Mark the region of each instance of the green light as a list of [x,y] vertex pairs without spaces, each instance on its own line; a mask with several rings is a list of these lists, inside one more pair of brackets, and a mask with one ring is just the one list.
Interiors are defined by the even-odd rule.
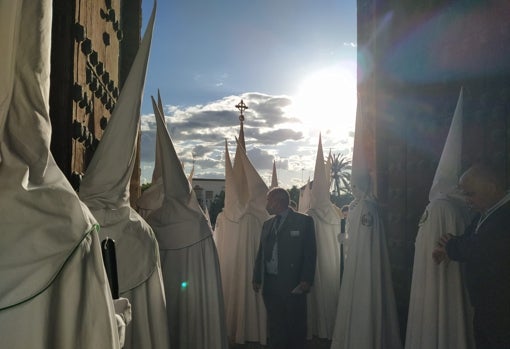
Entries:
[[188,285],[188,282],[187,281],[183,281],[181,284],[181,288],[184,289],[186,289]]

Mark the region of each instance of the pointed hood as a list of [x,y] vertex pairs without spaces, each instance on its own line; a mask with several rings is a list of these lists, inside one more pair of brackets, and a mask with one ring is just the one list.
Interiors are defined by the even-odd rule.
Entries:
[[[0,134],[3,138],[3,130],[5,122],[10,105],[15,79],[15,73],[16,59],[20,42],[19,42],[22,2],[11,2],[4,4],[0,13],[0,31],[2,34],[2,39],[0,42],[0,48],[2,52],[0,56]],[[2,155],[0,150],[0,165],[2,162]]]
[[310,207],[310,200],[311,194],[310,183],[310,179],[309,177],[307,183],[300,191],[300,196],[298,206],[298,212],[302,213],[306,213]]
[[103,207],[116,208],[129,205],[129,184],[135,161],[136,143],[140,120],[140,109],[151,42],[156,10],[155,4],[145,33],[131,68],[112,115],[98,147],[86,171],[80,187],[80,197],[90,207]]
[[153,109],[157,111],[156,115],[158,139],[160,140],[159,144],[159,148],[161,156],[161,161],[163,178],[164,192],[166,198],[173,198],[187,201],[192,191],[190,183],[185,173],[180,160],[178,156],[165,124],[165,119],[152,97]]
[[225,193],[224,212],[232,213],[238,207],[237,190],[236,182],[228,148],[228,144],[225,138]]
[[[136,203],[139,212],[142,217],[146,219],[153,211],[161,207],[164,199],[164,191],[162,174],[161,155],[160,147],[162,134],[156,132],[155,164],[152,177],[152,182],[150,187],[146,189],[138,199]],[[153,109],[156,116],[159,112],[164,117],[160,95],[158,89],[158,105],[153,104]]]
[[[243,191],[247,192],[247,202],[248,204],[246,210],[252,212],[257,212],[264,217],[268,216],[266,210],[265,210],[268,188],[264,181],[261,177],[248,158],[245,152],[241,151],[238,158],[241,162],[244,170],[246,187],[240,187],[239,189],[246,188],[248,189]],[[240,146],[240,142],[238,140],[238,146]]]
[[314,173],[314,177],[313,184],[311,192],[310,205],[313,208],[318,208],[327,205],[331,204],[330,198],[329,187],[329,180],[326,176],[326,166],[324,161],[324,157],[322,144],[321,135],[319,135],[319,141]]
[[236,137],[236,150],[233,167],[234,180],[237,190],[237,194],[238,204],[241,208],[243,210],[247,204],[249,199],[248,195],[248,191],[244,189],[248,187],[245,170],[242,159],[243,156],[246,157],[246,151],[244,147]]
[[164,116],[162,115],[153,98],[152,99],[153,106],[156,113],[156,119],[158,136],[161,142],[159,144],[161,153],[164,194],[163,205],[149,216],[147,220],[154,230],[156,234],[161,249],[178,249],[188,247],[212,235],[212,230],[205,215],[198,202],[194,192],[191,187],[190,183],[183,169],[165,124]]
[[[244,167],[240,158],[242,153],[246,155],[246,147],[244,133],[244,116],[242,116],[242,108],[241,110],[240,123],[240,127],[239,136],[236,140],[236,150],[234,158],[233,171],[235,184],[237,188],[237,193],[238,205],[243,209],[247,203],[248,199],[248,195],[247,191],[242,189],[247,187],[246,176],[244,171]],[[240,104],[244,104],[242,100]]]
[[365,135],[367,132],[365,121],[366,115],[362,112],[362,108],[360,106],[360,100],[358,100],[356,120],[353,152],[351,176],[351,185],[354,196],[359,199],[368,196],[372,196],[372,187],[368,163],[367,150]]
[[[52,11],[47,9],[47,3],[30,9],[31,13],[26,14],[19,13],[29,6],[22,4],[1,6],[5,19],[0,28],[6,30],[2,32],[2,48],[10,51],[2,51],[5,56],[1,61],[6,65],[2,71],[2,81],[0,105],[0,127],[8,119],[5,132],[2,136],[12,146],[11,151],[22,159],[24,163],[29,166],[28,176],[31,183],[42,183],[50,159],[51,126],[49,120],[48,110],[50,66],[45,60],[50,60],[50,52],[47,48],[51,46],[51,33],[42,33],[33,28],[32,35],[43,42],[35,43],[33,38],[28,37],[30,30],[20,27],[26,25],[25,20],[36,12],[45,18],[32,18],[34,26],[40,23],[40,31],[46,30],[51,24]],[[34,48],[27,48],[27,44],[34,44]],[[26,67],[21,67],[19,62],[25,62]],[[15,105],[19,106],[19,110],[12,110]],[[29,54],[33,57],[20,57]],[[39,88],[43,91],[33,91]],[[17,80],[21,84],[14,84]],[[23,113],[33,115],[19,115]],[[16,44],[13,40],[19,40]],[[4,156],[0,153],[0,159]],[[34,72],[28,70],[33,68]]]
[[331,188],[332,181],[331,170],[332,172],[333,157],[330,149],[326,163],[325,167],[326,177],[328,179],[329,185]]
[[273,188],[278,187],[278,180],[277,176],[275,160],[273,162],[272,176],[271,179],[271,184],[270,188]]
[[244,132],[244,122],[241,121],[240,124],[239,140],[240,146],[241,144],[242,149],[246,149],[245,139]]
[[[156,183],[158,179],[162,178],[161,160],[161,156],[159,148],[160,139],[156,136],[155,158],[155,162],[152,177],[152,184]],[[165,116],[164,111],[163,104],[161,98],[159,88],[158,90],[158,103],[157,105],[160,112],[163,117]],[[153,112],[156,113],[156,111]]]
[[91,210],[100,225],[100,239],[111,237],[116,243],[116,251],[118,258],[119,292],[124,293],[136,287],[147,280],[152,274],[158,265],[159,257],[157,244],[154,233],[150,227],[129,205],[129,183],[133,168],[140,118],[139,110],[141,102],[146,69],[156,9],[155,4],[141,45],[136,56],[109,123],[102,138],[99,146],[83,178],[79,195]]
[[0,14],[0,27],[2,31],[0,69],[0,210],[0,224],[1,228],[0,245],[0,310],[9,307],[34,297],[45,290],[55,279],[77,247],[97,226],[91,213],[80,200],[67,180],[56,164],[50,152],[51,128],[49,114],[50,58],[52,23],[52,2],[48,0],[36,1],[8,1],[2,3]]
[[188,180],[191,186],[192,186],[192,183],[194,175],[195,167],[193,162],[192,168],[188,176]]
[[461,173],[462,140],[463,114],[463,89],[461,89],[446,141],[439,162],[429,194],[429,202],[441,196],[452,193],[456,190],[459,177]]

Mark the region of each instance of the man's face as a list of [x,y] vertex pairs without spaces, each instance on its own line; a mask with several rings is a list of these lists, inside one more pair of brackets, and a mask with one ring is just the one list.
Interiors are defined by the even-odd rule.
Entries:
[[278,213],[279,203],[274,193],[270,193],[267,195],[267,199],[266,208],[267,212],[271,215]]
[[482,213],[486,211],[491,205],[488,191],[485,185],[471,176],[461,177],[459,184],[459,187],[465,200],[467,205],[474,210]]

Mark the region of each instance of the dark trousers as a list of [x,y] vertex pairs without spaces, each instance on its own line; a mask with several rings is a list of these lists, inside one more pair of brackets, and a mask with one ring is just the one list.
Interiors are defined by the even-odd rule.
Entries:
[[306,303],[306,294],[296,295],[287,292],[282,292],[279,290],[277,277],[265,274],[264,289],[263,297],[267,313],[269,332],[269,348],[274,349],[304,349],[306,345],[307,320]]
[[499,312],[475,309],[474,319],[473,323],[474,329],[474,335],[477,349],[510,349],[510,316],[507,311]]

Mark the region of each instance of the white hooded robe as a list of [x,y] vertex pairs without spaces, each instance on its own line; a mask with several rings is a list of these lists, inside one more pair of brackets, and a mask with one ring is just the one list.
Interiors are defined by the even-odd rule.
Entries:
[[317,248],[317,261],[314,284],[307,298],[308,314],[308,338],[314,335],[320,338],[332,339],[340,285],[340,251],[337,237],[340,232],[341,219],[330,198],[330,176],[326,176],[328,169],[324,162],[324,158],[321,137],[319,137],[319,141],[314,174],[314,179],[310,197],[310,207],[306,213],[314,219]]
[[242,344],[246,342],[258,342],[265,345],[267,341],[266,312],[261,294],[253,291],[251,283],[253,270],[258,249],[263,222],[269,218],[265,206],[267,187],[247,157],[240,140],[237,144],[234,166],[231,166],[227,145],[225,150],[226,162],[226,183],[225,206],[217,219],[215,230],[215,239],[218,249],[221,265],[228,333],[231,341]]
[[436,265],[432,258],[432,253],[440,237],[444,234],[462,235],[472,218],[463,200],[456,194],[456,188],[461,169],[463,93],[461,91],[448,134],[429,195],[429,202],[421,218],[415,244],[415,251],[409,308],[405,347],[409,349],[424,349],[429,348],[446,349],[451,348],[470,349],[474,348],[472,321],[472,313],[459,263],[452,262]]
[[129,195],[129,183],[135,162],[135,152],[140,120],[140,109],[156,11],[155,4],[141,44],[107,127],[81,182],[79,196],[90,209],[100,225],[99,235],[102,240],[108,237],[115,241],[118,273],[119,295],[128,299],[131,304],[132,320],[126,328],[124,348],[169,348],[169,339],[165,297],[157,242],[153,231],[141,216],[130,206]]
[[227,349],[228,345],[220,271],[217,252],[209,222],[201,208],[182,167],[165,125],[163,113],[152,99],[157,123],[158,141],[161,158],[164,197],[162,206],[153,211],[147,219],[156,234],[159,243],[163,277],[167,303],[167,316],[170,329],[170,342],[172,348],[187,349],[203,348],[218,349]]
[[355,199],[350,205],[347,221],[347,253],[341,288],[340,289],[335,327],[331,348],[336,349],[402,349],[395,298],[393,287],[384,226],[379,213],[379,208],[372,192],[370,175],[365,153],[363,118],[363,114],[358,113],[357,118],[351,182]]
[[81,203],[73,189],[56,164],[50,152],[51,129],[49,116],[50,56],[52,18],[52,2],[48,0],[36,0],[0,1],[0,46],[2,53],[0,60],[0,278],[0,346],[6,348],[52,349],[57,348],[89,348],[108,349],[120,347],[113,303],[103,264],[95,220],[85,205]]

